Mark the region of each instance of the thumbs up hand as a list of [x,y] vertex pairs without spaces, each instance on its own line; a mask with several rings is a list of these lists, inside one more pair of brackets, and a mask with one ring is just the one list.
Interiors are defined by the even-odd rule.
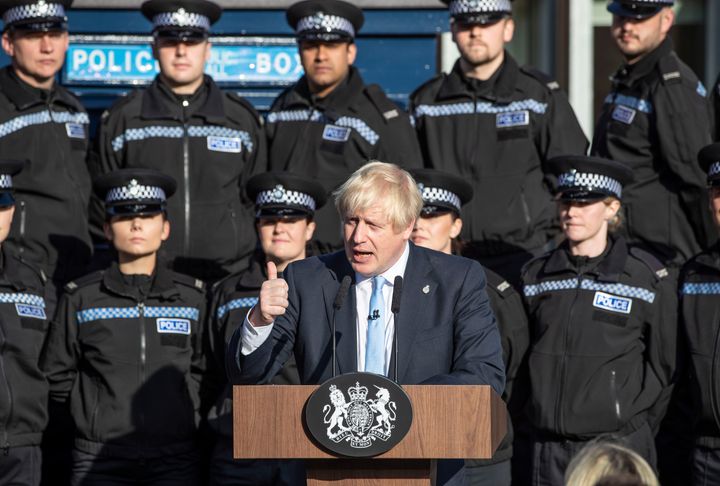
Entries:
[[256,327],[260,327],[272,324],[277,317],[281,316],[285,313],[288,306],[288,286],[285,280],[277,277],[277,266],[272,262],[267,262],[267,270],[268,280],[262,283],[258,302],[253,309],[249,317],[250,323]]

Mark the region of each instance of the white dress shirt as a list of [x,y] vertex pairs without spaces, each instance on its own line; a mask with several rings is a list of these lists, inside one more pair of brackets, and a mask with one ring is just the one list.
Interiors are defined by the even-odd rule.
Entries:
[[[369,306],[372,293],[372,277],[366,277],[356,273],[355,277],[356,315],[356,334],[358,371],[364,371],[365,363],[365,348],[367,336]],[[409,244],[406,243],[404,251],[396,263],[380,275],[385,278],[386,282],[382,288],[385,307],[385,373],[387,376],[393,349],[394,325],[394,317],[391,311],[392,298],[395,276],[404,276],[409,256]],[[243,355],[249,355],[264,343],[270,334],[274,324],[261,327],[253,327],[248,320],[249,311],[242,328],[242,347],[241,351]]]

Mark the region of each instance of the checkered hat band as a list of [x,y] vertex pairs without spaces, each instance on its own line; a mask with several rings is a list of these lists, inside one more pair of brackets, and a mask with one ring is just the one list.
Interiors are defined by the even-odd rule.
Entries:
[[464,14],[479,14],[499,12],[506,12],[510,13],[512,10],[511,0],[453,0],[449,6],[449,11],[452,16]]
[[457,195],[445,189],[433,187],[421,187],[421,194],[424,204],[430,205],[439,203],[448,204],[460,211],[461,209],[461,200]]
[[712,177],[717,175],[720,174],[720,161],[716,162],[713,162],[710,166],[708,170],[708,177]]
[[0,189],[10,189],[13,187],[12,182],[12,176],[11,176],[7,174],[2,174],[4,175],[0,175]]
[[316,208],[316,201],[309,195],[301,192],[285,190],[282,186],[279,186],[274,189],[259,192],[256,198],[256,206],[260,206],[272,204],[284,204],[300,206],[314,212]]
[[6,26],[16,22],[32,19],[36,19],[40,20],[50,18],[63,18],[67,15],[62,4],[48,3],[41,1],[33,4],[17,6],[9,9],[3,14],[2,19]]
[[299,34],[309,31],[329,33],[339,31],[345,33],[351,37],[355,38],[355,31],[352,23],[348,20],[342,17],[319,13],[317,14],[300,19],[296,27],[296,33]]
[[112,188],[107,194],[105,201],[107,203],[144,200],[155,200],[166,201],[166,196],[164,191],[161,187],[136,185],[134,186],[125,186]]
[[182,11],[160,13],[153,17],[152,21],[154,28],[163,27],[182,27],[199,28],[210,31],[211,23],[209,18],[200,14]]
[[560,190],[564,190],[576,188],[592,191],[598,191],[607,192],[621,199],[622,191],[622,186],[619,181],[604,175],[587,173],[573,172],[569,172],[560,175],[558,179],[558,186]]

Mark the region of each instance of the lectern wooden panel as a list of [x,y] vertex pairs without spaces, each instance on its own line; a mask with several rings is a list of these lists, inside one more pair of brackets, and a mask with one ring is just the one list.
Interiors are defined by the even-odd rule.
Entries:
[[[369,461],[382,459],[429,460],[437,459],[490,458],[506,433],[506,418],[505,405],[489,386],[408,385],[403,387],[413,404],[413,423],[407,435],[395,448]],[[336,457],[318,447],[305,431],[302,420],[304,404],[317,386],[294,386],[269,385],[265,386],[235,386],[233,390],[234,408],[234,457],[246,459],[336,459]],[[347,484],[373,484],[353,482]]]

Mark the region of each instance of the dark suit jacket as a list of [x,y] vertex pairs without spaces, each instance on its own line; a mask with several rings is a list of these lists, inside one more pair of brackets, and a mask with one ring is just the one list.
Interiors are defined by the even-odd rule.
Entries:
[[[403,384],[489,384],[501,395],[505,380],[500,337],[485,289],[486,279],[481,266],[474,261],[429,250],[410,244],[410,253],[404,277],[402,301],[397,321],[399,346],[398,381]],[[284,273],[289,286],[289,305],[286,313],[276,320],[270,336],[258,349],[244,357],[240,351],[242,322],[238,322],[227,356],[228,377],[233,384],[266,384],[280,369],[294,349],[301,380],[305,384],[318,384],[332,376],[332,348],[331,331],[334,299],[344,276],[356,276],[343,251],[290,264]],[[343,307],[338,311],[336,328],[338,373],[357,372],[356,308],[354,287],[351,288]],[[391,361],[389,377],[393,378],[394,363]]]

